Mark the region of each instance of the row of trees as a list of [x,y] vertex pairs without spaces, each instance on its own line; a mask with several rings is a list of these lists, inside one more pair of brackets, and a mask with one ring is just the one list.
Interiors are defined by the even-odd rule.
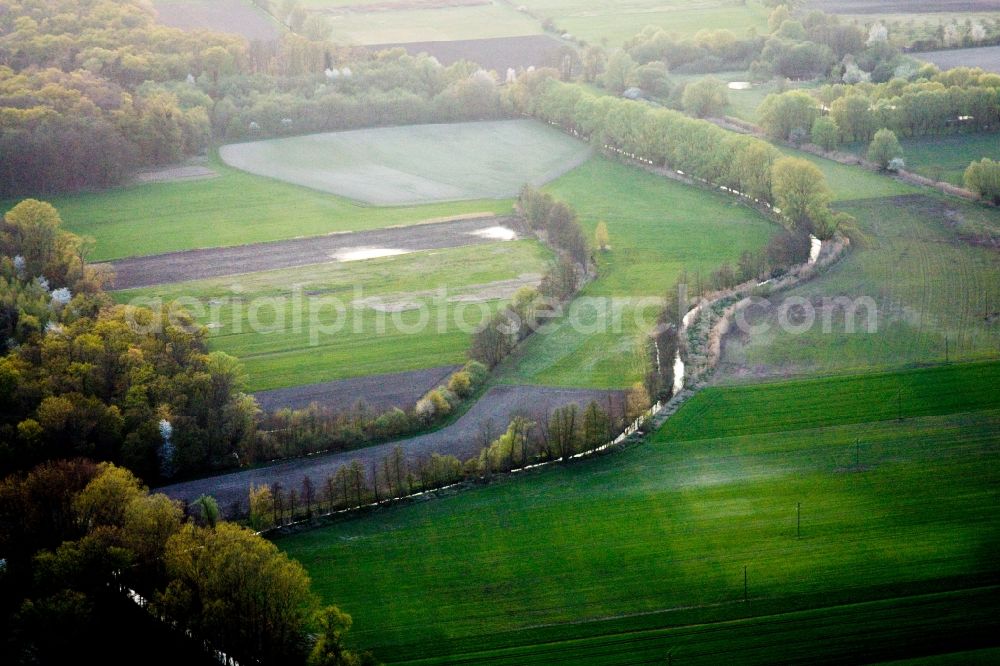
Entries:
[[266,529],[302,520],[309,520],[319,514],[366,506],[372,503],[394,499],[464,481],[488,479],[495,474],[546,461],[566,461],[575,454],[593,449],[613,439],[627,423],[639,417],[650,405],[649,395],[641,383],[629,390],[623,399],[609,394],[606,402],[591,401],[582,409],[574,402],[546,412],[516,415],[505,430],[497,435],[487,424],[480,433],[481,451],[464,461],[452,455],[433,453],[430,457],[408,460],[400,446],[381,459],[368,464],[355,460],[319,481],[305,475],[298,487],[285,487],[278,483],[252,487],[249,496],[249,520],[254,529]]
[[[370,656],[355,655],[344,648],[341,638],[351,619],[334,607],[322,607],[309,588],[309,579],[301,565],[279,552],[276,546],[244,528],[220,521],[212,499],[200,499],[197,512],[185,514],[180,504],[162,495],[151,495],[129,471],[110,465],[78,460],[47,462],[28,473],[9,476],[0,483],[0,551],[5,557],[0,579],[0,616],[5,650],[16,662],[61,663],[91,659],[105,663],[109,645],[124,638],[111,633],[101,636],[77,634],[92,625],[126,599],[125,590],[133,589],[149,601],[151,613],[176,627],[175,640],[182,643],[185,631],[246,664],[341,664],[372,663]],[[143,645],[144,651],[166,647]]]
[[621,51],[604,57],[608,67],[603,76],[595,74],[589,80],[600,82],[615,92],[621,92],[624,81],[659,97],[667,97],[662,91],[650,89],[643,83],[656,82],[650,65],[659,65],[672,72],[685,74],[749,69],[754,79],[761,80],[777,77],[800,79],[832,76],[838,79],[853,68],[872,81],[887,81],[910,62],[879,33],[874,37],[856,24],[842,22],[839,17],[816,11],[796,17],[785,5],[778,5],[769,16],[769,36],[758,35],[752,30],[743,38],[728,30],[703,30],[689,38],[678,38],[662,28],[648,27],[625,43]]
[[689,118],[677,112],[604,96],[595,95],[578,85],[562,83],[545,70],[521,76],[511,94],[517,108],[618,153],[652,165],[678,171],[692,178],[738,192],[749,199],[774,205],[779,208],[790,227],[816,232],[818,236],[827,237],[832,233],[833,216],[828,207],[830,196],[823,175],[812,165],[787,161],[775,147],[763,140],[726,131],[708,122]]
[[551,318],[559,316],[561,305],[575,294],[582,279],[590,273],[592,266],[591,249],[574,210],[567,204],[529,186],[521,189],[515,208],[526,224],[556,252],[556,260],[543,277],[539,288],[525,287],[516,292],[509,305],[496,313],[474,334],[469,354],[471,358],[492,369],[511,353],[520,343]]
[[830,140],[843,141],[869,141],[878,129],[887,128],[902,136],[948,133],[960,131],[995,131],[1000,125],[1000,76],[969,70],[951,75],[947,73],[913,83],[897,80],[887,84],[832,85],[821,88],[811,94],[804,91],[792,91],[767,96],[758,111],[761,125],[769,135],[784,140],[808,137],[816,121],[824,116],[830,119],[823,128],[828,133],[817,138],[828,144]]
[[343,451],[416,433],[442,421],[483,385],[488,374],[487,368],[477,361],[471,361],[451,375],[440,385],[430,390],[407,412],[397,406],[384,411],[374,410],[362,401],[346,407],[324,406],[314,403],[303,409],[283,409],[259,416],[257,434],[242,461],[248,463],[301,456],[319,452]]

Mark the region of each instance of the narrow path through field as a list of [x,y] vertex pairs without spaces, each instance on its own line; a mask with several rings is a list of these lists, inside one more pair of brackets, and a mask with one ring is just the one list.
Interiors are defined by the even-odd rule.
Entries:
[[114,289],[125,289],[270,270],[424,250],[447,248],[516,239],[516,234],[493,233],[497,227],[511,229],[515,219],[508,217],[481,216],[454,220],[375,230],[344,233],[230,247],[202,249],[126,259],[111,263],[115,276]]
[[558,388],[535,386],[498,386],[491,389],[465,414],[454,423],[438,431],[415,437],[350,451],[294,459],[259,468],[238,471],[227,474],[175,484],[156,489],[172,498],[192,501],[204,494],[212,495],[228,515],[235,504],[246,507],[250,485],[279,483],[286,488],[300,486],[304,477],[308,475],[317,487],[340,467],[356,459],[361,461],[367,469],[391,453],[396,446],[401,446],[409,460],[425,458],[436,452],[453,455],[463,460],[478,454],[486,439],[492,440],[501,434],[514,415],[522,414],[534,419],[547,415],[557,407],[575,402],[582,407],[594,399],[606,404],[613,400],[615,410],[620,410],[624,396],[622,391]]

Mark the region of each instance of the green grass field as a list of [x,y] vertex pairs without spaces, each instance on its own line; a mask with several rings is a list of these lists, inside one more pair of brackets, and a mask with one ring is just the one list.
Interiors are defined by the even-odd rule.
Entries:
[[[505,214],[511,211],[512,201],[470,201],[407,207],[371,207],[339,197],[245,173],[217,162],[210,166],[221,174],[217,177],[203,180],[145,184],[93,193],[47,197],[59,210],[66,228],[75,233],[94,238],[96,243],[89,261],[99,261],[200,248],[227,246],[338,232],[381,228],[458,215],[482,212]],[[7,211],[17,201],[1,201],[0,211]]]
[[[841,371],[845,369],[894,366],[951,359],[997,358],[1000,354],[1000,267],[995,250],[974,246],[959,239],[958,233],[988,229],[994,236],[1000,233],[1000,216],[993,210],[956,200],[931,195],[888,199],[881,198],[841,203],[841,209],[855,216],[869,240],[868,247],[856,249],[817,279],[791,290],[785,296],[806,298],[817,307],[815,324],[802,334],[783,332],[771,312],[766,318],[769,330],[729,340],[722,357],[725,372],[736,375],[785,374]],[[833,311],[830,330],[823,332],[824,307],[821,298],[866,297],[877,307],[876,331],[867,331],[867,308],[860,308],[853,332],[844,327],[842,312]]]
[[[599,156],[545,188],[555,196],[573,204],[588,235],[592,235],[599,220],[607,221],[612,249],[599,257],[599,277],[583,289],[575,304],[580,307],[579,328],[567,321],[560,322],[551,333],[533,336],[503,367],[501,375],[506,382],[597,388],[620,388],[640,379],[647,366],[642,343],[659,310],[658,301],[683,270],[706,277],[725,261],[735,262],[743,250],[761,247],[776,228],[763,217],[730,197],[694,188]],[[597,302],[599,310],[583,306]],[[644,307],[634,299],[648,299]],[[610,297],[614,305],[605,305]]]
[[508,120],[500,121],[389,127],[302,136],[222,146],[219,154],[228,165],[256,174],[373,204],[394,205],[473,199],[514,197],[526,182],[537,187],[584,162],[591,152],[589,146],[549,126],[532,120]]
[[729,29],[742,38],[752,26],[760,35],[766,32],[768,10],[757,2],[738,3],[725,0],[630,0],[612,3],[589,0],[528,0],[522,3],[539,16],[552,18],[558,28],[593,43],[600,43],[606,40],[609,46],[616,47],[640,32],[647,26],[653,25],[680,36],[692,36],[700,30]]
[[[953,135],[904,138],[900,139],[907,169],[936,180],[943,181],[959,186],[964,186],[963,177],[965,170],[972,161],[978,161],[985,157],[1000,161],[1000,137],[990,133],[954,134]],[[849,144],[844,149],[863,156],[867,150],[867,144]]]
[[[892,657],[917,656],[966,632],[995,639],[996,589],[1000,571],[995,555],[1000,536],[996,518],[1000,364],[980,363],[874,375],[776,383],[757,388],[718,388],[698,394],[645,444],[609,456],[553,468],[424,503],[402,506],[278,540],[279,546],[307,566],[317,592],[355,617],[351,640],[389,663],[661,663],[668,653],[680,662],[769,661],[776,656],[847,658],[857,649]],[[887,406],[899,385],[905,387],[902,422]],[[801,536],[797,537],[796,506],[801,503]],[[746,566],[750,604],[743,602]]]
[[[337,43],[358,44],[375,44],[491,38],[537,34],[542,32],[540,23],[521,13],[507,3],[491,2],[490,3],[449,6],[419,9],[400,8],[391,10],[324,13],[333,25],[332,39]],[[302,5],[310,11],[323,11],[348,5],[357,7],[372,3],[365,0],[305,0]]]
[[[155,298],[168,302],[180,298],[191,299],[184,306],[199,316],[200,323],[210,326],[210,347],[241,358],[252,392],[361,376],[421,369],[465,362],[471,334],[484,310],[492,313],[517,286],[493,284],[516,279],[537,280],[551,259],[551,253],[537,241],[525,240],[414,253],[364,261],[318,265],[116,292],[118,302]],[[477,300],[463,304],[453,299],[468,295]],[[418,308],[393,312],[394,305]],[[383,302],[356,303],[373,297]]]
[[779,150],[787,155],[804,159],[816,165],[824,175],[831,190],[834,202],[902,195],[922,191],[919,187],[898,181],[886,175],[879,174],[856,166],[843,164],[786,146],[778,146]]

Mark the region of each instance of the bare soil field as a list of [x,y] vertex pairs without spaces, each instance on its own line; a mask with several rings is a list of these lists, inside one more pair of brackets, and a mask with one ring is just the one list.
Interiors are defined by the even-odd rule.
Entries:
[[1000,0],[810,0],[806,4],[807,9],[818,9],[828,13],[853,15],[870,14],[939,13],[979,12],[1000,11]]
[[467,40],[379,44],[368,47],[375,51],[400,47],[412,55],[427,53],[446,66],[461,60],[466,60],[474,62],[489,70],[494,70],[502,74],[509,68],[523,68],[554,65],[559,49],[564,45],[561,41],[549,35],[530,35],[524,36]]
[[133,258],[112,262],[115,278],[114,289],[125,289],[254,272],[402,253],[494,242],[498,240],[490,231],[499,226],[509,227],[514,224],[513,218],[499,218],[490,216],[402,227],[304,238],[231,247],[204,249]]
[[270,41],[276,39],[280,33],[278,24],[248,0],[153,0],[153,5],[157,12],[160,23],[168,26],[190,31],[205,30],[242,35],[250,40]]
[[369,376],[259,392],[254,395],[263,410],[273,412],[286,408],[301,409],[315,403],[323,407],[348,408],[361,401],[377,411],[382,411],[397,407],[408,411],[425,393],[441,383],[460,366],[445,366],[415,371]]
[[306,475],[319,487],[328,475],[334,474],[340,466],[359,459],[368,470],[372,463],[378,463],[398,446],[402,447],[408,459],[420,459],[437,453],[454,455],[463,460],[478,454],[485,441],[494,439],[501,433],[513,416],[521,414],[536,419],[560,406],[576,402],[582,408],[592,400],[599,400],[606,408],[610,401],[617,414],[621,412],[624,395],[619,391],[556,388],[536,386],[497,386],[488,391],[471,409],[453,424],[438,431],[404,440],[382,444],[352,451],[299,458],[263,467],[238,471],[227,474],[164,486],[156,490],[173,498],[191,501],[204,494],[212,495],[226,514],[233,515],[238,505],[241,512],[246,507],[249,489],[253,485],[279,483],[285,487],[298,487]]
[[956,67],[978,67],[988,71],[1000,73],[1000,46],[983,47],[909,53],[912,57],[932,63],[942,69],[948,69]]

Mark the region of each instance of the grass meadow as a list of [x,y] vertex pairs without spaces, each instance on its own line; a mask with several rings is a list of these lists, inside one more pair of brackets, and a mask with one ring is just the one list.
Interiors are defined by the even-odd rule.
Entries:
[[786,146],[778,146],[779,150],[786,155],[804,159],[818,167],[825,177],[833,195],[833,201],[837,202],[880,197],[889,197],[920,192],[921,188],[896,180],[892,177],[863,169],[857,166],[844,164]]
[[[511,211],[512,201],[487,200],[400,207],[372,207],[331,195],[242,172],[214,162],[211,167],[220,173],[218,177],[200,180],[143,184],[100,192],[46,197],[59,211],[67,230],[96,240],[89,261],[101,261],[192,249],[228,246],[347,231],[355,231],[416,223],[432,219],[482,212],[506,214]],[[0,210],[8,210],[16,201],[0,202]]]
[[[733,198],[692,187],[598,156],[549,185],[546,190],[573,205],[587,234],[592,235],[599,221],[606,221],[610,236],[611,251],[598,255],[599,277],[583,289],[576,303],[583,304],[589,297],[612,298],[619,315],[611,309],[580,309],[579,328],[570,325],[568,320],[559,323],[550,334],[532,336],[504,365],[500,375],[505,382],[593,388],[620,388],[640,379],[646,366],[644,339],[657,314],[656,298],[664,296],[682,272],[706,276],[726,261],[734,263],[743,250],[761,247],[777,228],[757,212],[742,205]],[[649,307],[635,308],[627,299],[652,297]]]
[[[471,336],[469,331],[483,310],[493,312],[517,285],[496,285],[505,281],[535,281],[546,269],[552,253],[537,241],[523,240],[413,253],[363,261],[317,265],[115,292],[118,302],[155,298],[168,302],[179,298],[196,299],[196,305],[188,300],[186,307],[197,314],[202,324],[220,323],[209,331],[210,348],[241,358],[252,392],[355,377],[464,363]],[[342,311],[321,301],[331,296],[345,305]],[[437,297],[440,288],[448,290],[445,298]],[[464,296],[472,297],[470,303],[453,299]],[[456,322],[463,320],[469,324],[464,331]],[[254,330],[251,317],[262,325]],[[424,305],[423,310],[409,309],[413,305]],[[439,319],[445,318],[446,326],[438,327]],[[338,321],[343,327],[334,333]],[[362,302],[374,298],[379,302]]]
[[371,204],[394,205],[491,198],[515,197],[525,182],[537,187],[584,162],[592,151],[588,145],[540,122],[522,119],[497,121],[389,127],[309,135],[222,146],[219,154],[227,164],[254,173]]
[[[1000,140],[995,133],[964,133],[950,135],[919,137],[904,137],[900,139],[907,169],[929,178],[950,183],[959,186],[964,186],[964,172],[971,162],[987,158],[1000,161]],[[845,149],[863,156],[867,150],[867,144],[848,144]]]
[[[1000,215],[990,209],[958,200],[928,195],[913,195],[904,197],[867,199],[840,203],[839,208],[855,216],[867,239],[866,247],[856,248],[815,280],[795,288],[783,296],[804,298],[817,306],[816,323],[803,334],[786,333],[776,326],[773,309],[755,323],[769,323],[769,330],[747,336],[730,337],[723,353],[723,368],[731,375],[792,374],[841,371],[853,368],[884,367],[960,359],[995,358],[1000,356],[1000,267],[995,250],[968,244],[958,235],[988,229],[995,237],[1000,230]],[[822,331],[822,297],[869,297],[877,308],[877,330],[869,332],[866,327],[867,309],[861,309],[853,331],[844,326],[842,311],[832,311],[830,320],[833,324],[829,332]]]
[[308,10],[321,12],[330,19],[333,26],[332,39],[338,43],[366,45],[375,44],[494,38],[538,34],[542,32],[540,23],[525,14],[517,12],[514,6],[499,1],[486,3],[422,8],[415,2],[409,6],[399,2],[399,8],[370,11],[355,9],[348,11],[334,11],[347,5],[357,8],[369,3],[364,0],[345,2],[341,0],[304,0],[302,6]]
[[615,47],[642,31],[647,26],[653,25],[680,36],[691,36],[703,29],[728,29],[743,37],[751,27],[761,34],[766,33],[768,10],[756,1],[740,3],[723,0],[629,0],[612,3],[589,0],[527,0],[522,3],[538,16],[552,18],[558,28],[590,42],[601,43],[606,41],[609,46]]
[[[981,363],[866,375],[710,389],[694,397],[647,443],[608,456],[545,470],[429,502],[401,506],[278,540],[279,546],[307,567],[318,593],[356,618],[350,639],[388,663],[611,663],[677,660],[763,662],[779,644],[784,656],[846,658],[853,649],[889,650],[897,658],[929,639],[937,649],[967,632],[988,636],[994,624],[1000,536],[995,519],[1000,393],[1000,364]],[[891,406],[899,386],[905,387],[901,421]],[[801,505],[801,533],[797,533],[797,505]]]

